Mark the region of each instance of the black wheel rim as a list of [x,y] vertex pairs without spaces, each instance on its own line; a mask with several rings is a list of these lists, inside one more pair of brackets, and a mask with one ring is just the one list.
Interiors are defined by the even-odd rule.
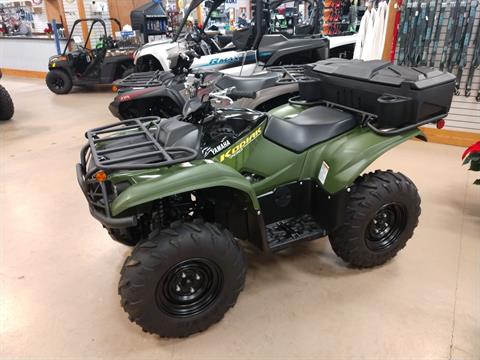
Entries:
[[52,86],[53,85],[55,89],[59,90],[63,88],[64,86],[64,81],[60,77],[56,77],[52,82]]
[[383,206],[378,210],[373,218],[367,226],[366,233],[366,244],[369,249],[373,251],[382,251],[394,246],[404,230],[406,225],[407,215],[405,206],[398,203],[391,203]]
[[182,317],[193,316],[206,310],[217,298],[223,286],[223,275],[221,270],[217,264],[210,260],[202,258],[196,258],[183,261],[177,264],[167,271],[157,285],[156,294],[157,303],[160,309],[169,314],[178,317]]

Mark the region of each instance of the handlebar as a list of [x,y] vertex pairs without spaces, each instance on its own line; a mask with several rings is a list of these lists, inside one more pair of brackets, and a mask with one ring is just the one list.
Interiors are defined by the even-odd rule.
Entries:
[[231,90],[227,92],[227,96],[234,100],[237,100],[241,98],[248,98],[255,99],[256,97],[256,92],[246,91],[241,91],[234,89]]

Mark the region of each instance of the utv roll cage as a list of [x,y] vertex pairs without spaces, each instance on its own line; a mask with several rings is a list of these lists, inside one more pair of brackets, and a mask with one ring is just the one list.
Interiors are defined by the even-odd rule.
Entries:
[[[104,36],[107,36],[108,34],[105,22],[102,18],[84,18],[80,19],[76,19],[70,31],[70,34],[67,41],[64,49],[62,55],[66,55],[68,49],[74,35],[75,27],[79,24],[83,22],[87,22],[92,21],[89,29],[88,34],[84,42],[83,48],[87,48],[87,45],[89,41],[94,25],[98,23],[102,26],[104,32]],[[105,20],[114,21],[121,31],[121,24],[119,20],[115,18],[109,18]]]

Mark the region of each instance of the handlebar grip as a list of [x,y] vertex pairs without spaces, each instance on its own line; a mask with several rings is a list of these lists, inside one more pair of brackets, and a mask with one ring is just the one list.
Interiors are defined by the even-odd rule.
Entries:
[[228,93],[228,96],[234,100],[236,100],[242,98],[248,98],[255,99],[256,97],[256,92],[245,91],[241,91],[234,89]]

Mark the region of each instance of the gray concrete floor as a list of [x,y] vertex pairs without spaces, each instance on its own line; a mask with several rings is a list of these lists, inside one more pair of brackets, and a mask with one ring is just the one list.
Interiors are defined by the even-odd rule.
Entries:
[[107,91],[78,91],[66,96],[56,96],[48,91],[42,80],[6,78],[1,82],[12,93],[16,107],[15,119],[0,124],[0,227],[0,357],[7,358],[231,359],[332,358],[355,359],[480,359],[480,188],[472,185],[475,176],[460,164],[461,148],[410,141],[383,156],[371,168],[392,169],[404,172],[417,184],[423,200],[420,224],[408,245],[393,261],[381,267],[363,271],[348,269],[333,253],[326,239],[304,244],[273,256],[250,253],[246,286],[236,305],[221,322],[200,334],[182,340],[165,340],[144,333],[129,321],[120,306],[116,288],[121,264],[130,249],[111,240],[99,224],[92,219],[76,181],[74,169],[86,129],[114,121],[106,108],[113,95]]

